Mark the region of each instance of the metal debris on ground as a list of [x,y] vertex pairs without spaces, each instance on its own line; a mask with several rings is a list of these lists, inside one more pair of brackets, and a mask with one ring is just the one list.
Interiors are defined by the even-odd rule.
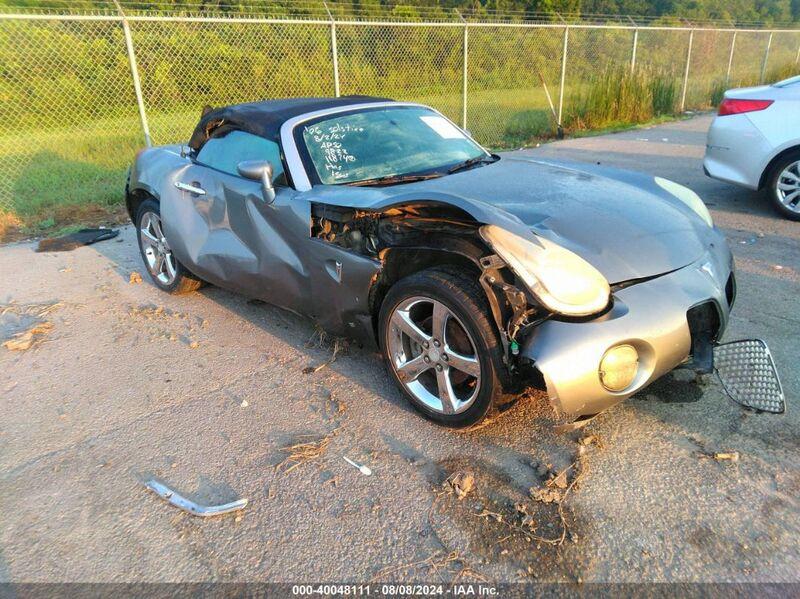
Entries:
[[145,484],[147,488],[172,505],[193,515],[201,517],[210,517],[225,514],[243,509],[248,503],[248,499],[244,498],[236,501],[219,505],[207,506],[202,506],[192,501],[185,498],[165,485],[153,479],[149,479]]
[[26,331],[17,334],[11,339],[2,344],[10,351],[25,351],[41,343],[46,335],[52,330],[53,326],[51,322],[44,322],[35,325]]
[[134,284],[138,284],[142,283],[143,280],[141,275],[138,271],[134,271],[130,273],[129,279],[129,283]]
[[347,463],[356,468],[365,476],[372,476],[372,471],[368,466],[359,464],[350,459],[343,455],[343,458]]
[[458,499],[462,499],[472,492],[475,486],[474,474],[469,471],[459,471],[452,474],[446,479],[445,483],[456,495]]
[[336,434],[337,428],[326,435],[316,440],[298,443],[283,448],[283,450],[289,454],[286,459],[276,466],[277,471],[287,474],[296,468],[304,464],[317,461],[324,455],[328,448],[331,438]]

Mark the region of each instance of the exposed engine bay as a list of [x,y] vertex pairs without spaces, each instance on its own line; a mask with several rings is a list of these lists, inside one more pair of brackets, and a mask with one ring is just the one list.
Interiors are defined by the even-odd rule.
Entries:
[[[484,290],[504,347],[508,367],[513,371],[517,366],[515,358],[525,331],[546,319],[549,315],[516,279],[515,275],[501,258],[491,252],[478,235],[479,223],[465,213],[450,206],[427,203],[391,208],[380,212],[359,210],[322,204],[312,204],[312,236],[355,252],[380,260],[384,267],[381,277],[375,283],[377,288],[388,285],[420,262],[425,262],[426,254],[446,252],[461,262],[470,261]],[[403,260],[412,262],[400,265],[392,263],[392,254],[402,252]]]

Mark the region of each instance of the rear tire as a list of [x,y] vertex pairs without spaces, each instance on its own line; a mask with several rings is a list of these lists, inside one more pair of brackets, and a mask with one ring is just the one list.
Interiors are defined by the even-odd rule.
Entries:
[[782,157],[772,168],[767,184],[767,191],[770,201],[775,209],[784,217],[796,221],[800,221],[800,150],[795,150]]
[[173,294],[182,294],[197,290],[203,286],[204,282],[189,272],[174,256],[163,234],[161,223],[160,207],[158,202],[153,199],[149,199],[142,202],[138,209],[135,222],[140,253],[148,273],[156,287],[163,291]]
[[395,283],[390,289],[381,306],[378,325],[380,346],[388,368],[400,390],[415,409],[434,422],[453,428],[470,426],[482,420],[495,402],[502,394],[503,352],[499,337],[491,319],[487,300],[475,277],[448,267],[436,267],[413,274]]

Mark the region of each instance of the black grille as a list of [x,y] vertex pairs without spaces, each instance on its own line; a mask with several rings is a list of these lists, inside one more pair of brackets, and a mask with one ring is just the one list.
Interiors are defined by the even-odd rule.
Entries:
[[729,308],[732,308],[735,300],[736,294],[736,286],[734,274],[732,271],[726,283],[725,292],[726,298]]
[[714,302],[710,301],[698,305],[687,311],[687,320],[691,336],[691,355],[694,368],[699,371],[710,373],[713,369],[713,346],[718,337],[720,329],[720,319],[719,312]]

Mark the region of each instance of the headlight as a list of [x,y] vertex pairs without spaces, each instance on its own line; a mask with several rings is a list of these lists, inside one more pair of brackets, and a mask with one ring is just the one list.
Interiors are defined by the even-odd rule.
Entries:
[[713,222],[710,213],[700,197],[692,190],[673,181],[659,177],[655,177],[655,182],[663,189],[667,191],[685,204],[695,212],[711,227],[713,227]]
[[536,244],[495,225],[486,225],[480,228],[480,235],[522,280],[530,291],[547,309],[560,314],[574,316],[586,316],[602,311],[608,305],[610,292],[608,282],[593,266],[575,254],[537,235]]

